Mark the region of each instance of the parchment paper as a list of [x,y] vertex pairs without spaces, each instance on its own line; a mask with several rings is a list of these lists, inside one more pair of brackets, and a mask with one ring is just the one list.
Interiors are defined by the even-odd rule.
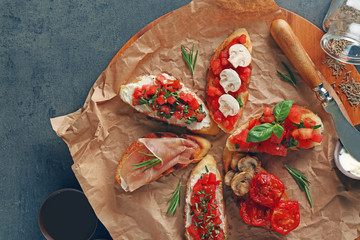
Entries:
[[[360,193],[359,184],[344,177],[334,168],[333,154],[337,136],[330,116],[323,109],[314,94],[300,77],[269,34],[270,22],[281,15],[280,8],[271,0],[197,0],[175,11],[149,30],[120,55],[118,59],[101,74],[93,86],[83,107],[77,111],[68,115],[51,119],[53,129],[67,144],[74,161],[72,168],[81,186],[98,217],[108,230],[114,239],[184,239],[184,205],[185,187],[182,188],[182,202],[174,217],[166,216],[167,201],[180,180],[184,187],[193,165],[164,177],[131,193],[124,192],[114,178],[116,166],[123,153],[132,142],[146,134],[157,131],[169,131],[177,133],[185,133],[184,129],[167,125],[136,112],[132,108],[121,101],[118,95],[120,85],[131,81],[138,75],[166,72],[180,79],[203,99],[208,65],[214,50],[230,33],[240,27],[245,27],[249,32],[253,45],[253,69],[252,78],[249,88],[250,95],[240,125],[260,114],[265,106],[273,107],[277,103],[285,99],[293,99],[295,104],[306,107],[316,113],[322,118],[325,128],[322,145],[311,150],[289,151],[287,157],[278,157],[265,154],[258,154],[264,168],[269,172],[279,177],[284,182],[289,199],[300,201],[301,222],[298,228],[286,236],[247,225],[242,220],[229,188],[225,187],[225,202],[230,234],[229,239],[353,239],[360,235],[359,200]],[[310,190],[314,205],[311,209],[304,193],[301,191],[283,165],[288,164],[304,173],[311,180]],[[215,136],[204,136],[214,144],[209,153],[214,155],[220,170],[223,174],[221,157],[226,139],[229,135],[222,132]],[[182,59],[180,45],[191,47],[192,43],[199,52],[194,78]],[[298,89],[280,79],[275,70],[284,71],[281,60],[290,66],[298,81]],[[324,81],[325,86],[334,97],[333,89]]]

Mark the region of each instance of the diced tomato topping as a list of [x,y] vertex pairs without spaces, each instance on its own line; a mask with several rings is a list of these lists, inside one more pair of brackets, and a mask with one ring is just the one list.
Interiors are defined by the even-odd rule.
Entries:
[[[178,110],[176,110],[173,115],[173,116],[179,120],[183,119],[182,118],[182,115],[180,111]],[[199,121],[201,121],[200,119]]]
[[236,72],[238,73],[241,80],[245,82],[247,82],[250,76],[252,71],[250,67],[238,67],[237,69],[236,67]]
[[260,121],[261,119],[261,122],[266,123],[273,123],[275,120],[275,116],[273,115],[269,115],[271,116],[267,116],[261,117]]
[[200,105],[197,100],[198,99],[194,98],[189,102],[189,105],[192,109],[197,110],[200,106]]
[[170,106],[161,106],[160,108],[160,112],[162,112],[168,115],[170,115]]
[[243,129],[240,133],[236,135],[231,138],[230,137],[230,142],[231,142],[236,145],[235,146],[236,148],[245,149],[249,148],[250,144],[251,143],[247,143],[246,141],[249,130],[250,129]]
[[311,136],[311,141],[319,143],[322,141],[323,135],[318,133],[314,131],[313,130],[312,138]]
[[143,91],[139,88],[135,88],[134,93],[133,94],[134,98],[138,98],[143,96]]
[[187,103],[190,103],[194,100],[194,96],[192,94],[188,93],[186,95]]
[[222,122],[225,118],[221,111],[219,110],[217,110],[214,114],[214,121],[218,123],[222,123]]
[[156,101],[158,105],[162,105],[165,104],[165,99],[163,95],[161,95],[157,98],[156,98],[155,102]]
[[264,110],[264,116],[267,117],[274,115],[273,114],[273,112],[271,108],[267,107],[265,107]]
[[193,109],[189,108],[188,109],[188,113],[185,113],[184,111],[184,116],[186,117],[190,117],[194,115],[195,111]]
[[216,177],[216,175],[214,173],[210,172],[209,174],[208,183],[211,184],[217,184]]
[[195,114],[198,122],[202,121],[204,119],[205,115],[206,114],[199,113],[197,113]]
[[192,225],[186,228],[188,233],[189,233],[189,235],[193,237],[193,238],[197,240],[199,239],[199,240],[201,239],[199,233],[196,231],[198,230],[196,226]]
[[221,60],[219,59],[214,59],[216,60],[212,60],[210,63],[210,66],[213,73],[217,76],[221,73],[222,69]]
[[295,147],[302,149],[308,149],[313,146],[313,142],[309,139],[310,140],[303,140],[299,139],[297,140],[299,144]]
[[283,145],[279,145],[272,142],[271,141],[269,138],[268,140],[264,141],[259,144],[258,149],[271,155],[286,156],[287,154],[287,148]]
[[163,82],[167,79],[166,78],[164,75],[160,74],[156,76],[156,80],[159,81],[159,82],[161,85],[165,83]]
[[220,58],[229,58],[229,54],[228,50],[224,50],[220,52],[219,57]]
[[207,94],[210,96],[220,96],[222,95],[222,91],[220,89],[213,86],[208,86],[208,89]]
[[306,128],[310,128],[316,125],[316,122],[310,118],[308,117],[306,117],[303,121],[304,125]]
[[215,87],[221,89],[223,89],[221,85],[220,84],[220,77],[216,76],[213,81],[214,88]]
[[245,44],[246,42],[246,36],[247,35],[243,34],[239,37],[239,41],[241,44]]
[[250,130],[255,126],[262,124],[261,123],[259,119],[256,118],[251,120],[250,119],[248,129]]
[[231,116],[226,117],[223,121],[223,125],[226,129],[230,131],[233,130],[234,127],[239,117],[239,114],[235,114],[237,115]]
[[277,144],[280,144],[286,135],[286,130],[284,130],[282,135],[279,139],[273,132],[270,138],[270,142]]
[[222,67],[223,66],[225,66],[229,65],[229,62],[227,58],[220,58],[221,62]]
[[299,106],[293,105],[292,106],[289,113],[288,118],[291,122],[298,124],[300,124],[302,113],[303,111]]
[[312,138],[313,130],[314,129],[308,128],[298,128],[300,129],[296,129],[292,132],[292,136],[297,140],[307,140]]
[[173,104],[176,102],[176,98],[173,96],[169,96],[171,97],[166,98],[166,101],[172,105]]

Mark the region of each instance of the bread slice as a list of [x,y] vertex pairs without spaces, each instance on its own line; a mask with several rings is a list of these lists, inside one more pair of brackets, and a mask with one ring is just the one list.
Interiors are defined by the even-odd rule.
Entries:
[[[249,148],[240,148],[233,142],[230,140],[232,139],[240,134],[244,129],[248,129],[250,121],[241,126],[229,136],[226,142],[226,147],[229,151],[248,152],[255,153],[259,152],[263,152],[262,150],[258,148],[261,143],[261,141],[258,146],[257,144],[256,146],[250,145]],[[309,118],[316,123],[313,124],[321,126],[313,130],[315,132],[319,134],[322,134],[324,129],[323,124],[319,116],[314,113],[308,109],[298,106],[294,106],[298,108],[301,113],[300,121],[304,122],[306,118]],[[308,140],[310,141],[306,149],[307,149],[320,145],[320,144],[321,143]],[[287,149],[298,150],[300,145],[296,146],[291,146],[287,147]],[[263,119],[261,118],[265,115],[260,115],[257,119]],[[285,146],[285,142],[281,144],[277,144],[281,145]]]
[[[233,131],[236,127],[237,123],[241,117],[245,107],[248,100],[249,94],[248,89],[251,78],[251,76],[244,78],[240,77],[242,82],[241,91],[233,95],[236,99],[237,98],[241,99],[242,104],[239,111],[238,116],[234,117],[236,121],[232,125],[229,129],[226,125],[224,125],[225,119],[221,122],[215,120],[216,118],[215,114],[218,109],[214,108],[213,101],[217,101],[216,98],[209,95],[207,95],[206,100],[207,105],[210,111],[210,115],[218,125],[223,131],[229,133]],[[220,55],[223,50],[228,50],[230,43],[235,39],[243,35],[247,36],[246,37],[246,43],[243,44],[248,50],[251,54],[252,50],[252,45],[250,37],[246,29],[242,28],[238,29],[228,36],[228,38],[223,41],[215,51],[213,57],[212,55],[211,61],[213,61],[220,58]],[[207,86],[208,92],[210,87],[214,87],[218,88],[222,91],[224,91],[222,87],[217,83],[216,79],[217,75],[213,71],[210,65],[207,77]],[[233,68],[231,64],[224,66],[224,69]],[[251,72],[252,66],[252,60],[248,66]]]
[[[216,135],[220,130],[210,117],[209,112],[204,103],[196,94],[180,82],[181,89],[175,90],[174,92],[177,99],[176,103],[170,104],[168,101],[169,98],[163,97],[167,100],[161,105],[155,100],[157,96],[164,95],[164,94],[154,92],[148,96],[149,98],[153,97],[152,105],[145,104],[138,104],[134,105],[134,93],[137,89],[141,89],[145,86],[151,85],[160,88],[161,87],[159,79],[167,79],[163,82],[168,83],[178,81],[176,78],[165,73],[163,73],[156,76],[154,75],[146,75],[137,77],[133,82],[125,85],[121,85],[119,96],[123,101],[131,106],[137,111],[144,114],[149,117],[154,118],[158,120],[163,121],[176,126],[185,127],[189,130],[195,133],[202,134]],[[175,111],[179,112],[180,116],[176,117],[174,112],[176,105],[180,103],[185,105],[189,106],[189,103],[185,103],[179,96],[181,92],[188,94],[195,98],[205,114],[204,118],[200,121],[195,120],[190,123],[186,123],[188,119],[184,116],[188,110],[181,109]],[[168,115],[159,115],[163,106],[168,108],[170,113]],[[181,116],[181,120],[177,118]],[[194,111],[199,111],[200,108]],[[170,107],[173,109],[170,111]],[[170,93],[168,92],[165,96]]]
[[187,227],[188,227],[192,224],[191,204],[190,200],[193,193],[193,187],[202,176],[203,174],[208,173],[214,173],[216,176],[216,180],[222,182],[217,185],[216,190],[216,195],[215,193],[217,205],[220,212],[220,218],[222,222],[220,225],[220,227],[223,231],[225,239],[228,235],[227,229],[228,225],[225,213],[225,206],[223,196],[223,187],[221,175],[217,167],[215,159],[212,155],[207,155],[194,167],[192,171],[188,181],[186,190],[185,207],[185,230],[186,228],[185,236],[187,240],[192,240],[193,238],[188,231]]
[[[195,163],[201,160],[207,153],[211,147],[211,143],[207,139],[197,136],[185,134],[179,136],[173,133],[165,132],[155,132],[144,136],[143,138],[154,139],[163,139],[164,141],[178,139],[184,139],[192,144],[194,150],[189,157],[188,161],[181,162],[171,166],[163,171],[157,173],[157,175],[151,177],[146,181],[142,184],[144,185],[148,184],[178,169],[184,168],[190,163]],[[136,190],[139,186],[135,188],[130,187],[131,183],[126,182],[123,175],[128,174],[127,170],[133,172],[133,168],[128,166],[133,166],[133,164],[127,161],[133,161],[134,153],[141,151],[147,151],[146,146],[138,140],[129,146],[121,158],[116,169],[115,177],[117,181],[122,187],[126,191],[132,191]],[[136,173],[145,178],[147,174],[152,173],[151,169],[144,171],[140,168]],[[173,149],[164,149],[164,151],[173,151]],[[164,144],[158,148],[164,148],[166,144]],[[145,160],[152,159],[150,157]]]

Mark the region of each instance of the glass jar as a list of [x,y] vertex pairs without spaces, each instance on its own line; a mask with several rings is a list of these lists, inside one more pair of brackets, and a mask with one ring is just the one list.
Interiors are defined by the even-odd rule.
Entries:
[[330,56],[342,62],[356,65],[360,65],[360,0],[332,0],[331,4],[323,22],[323,28],[327,33],[322,38],[320,43],[323,50]]

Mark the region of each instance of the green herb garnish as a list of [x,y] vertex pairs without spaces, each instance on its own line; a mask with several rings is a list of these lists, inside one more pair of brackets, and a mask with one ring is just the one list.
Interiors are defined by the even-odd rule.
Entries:
[[305,191],[307,197],[311,207],[313,206],[312,200],[310,194],[308,184],[312,183],[307,179],[307,177],[293,168],[287,165],[285,165],[285,168],[289,171],[290,175],[294,178],[295,182],[298,184],[299,188],[303,191]]
[[167,203],[171,202],[166,213],[167,214],[172,216],[174,215],[176,211],[178,206],[180,206],[180,202],[181,186],[181,182],[179,182],[178,186],[172,194]]
[[139,151],[139,153],[144,155],[146,156],[153,157],[153,158],[143,162],[136,164],[131,165],[134,166],[133,169],[137,169],[141,168],[146,167],[142,172],[143,172],[156,165],[162,162],[161,160],[154,155],[153,154],[149,154]]
[[293,74],[287,65],[283,62],[281,62],[282,64],[285,68],[290,76],[290,77],[284,74],[277,70],[277,72],[282,78],[284,80],[290,83],[296,88],[297,88],[296,81],[296,80]]
[[247,136],[246,142],[261,142],[266,140],[270,138],[273,132],[280,139],[284,131],[284,127],[280,125],[285,118],[288,117],[293,101],[291,100],[285,100],[275,105],[273,112],[273,113],[275,117],[275,121],[272,123],[263,123],[259,125],[253,127],[249,132]]
[[241,99],[242,98],[237,97],[236,99],[239,104],[240,107],[243,107],[244,105]]
[[193,58],[194,45],[193,44],[192,48],[189,53],[187,53],[183,45],[181,45],[182,55],[183,58],[186,63],[190,69],[192,73],[193,74],[194,74],[195,66],[198,54],[198,51],[196,51],[195,58]]

